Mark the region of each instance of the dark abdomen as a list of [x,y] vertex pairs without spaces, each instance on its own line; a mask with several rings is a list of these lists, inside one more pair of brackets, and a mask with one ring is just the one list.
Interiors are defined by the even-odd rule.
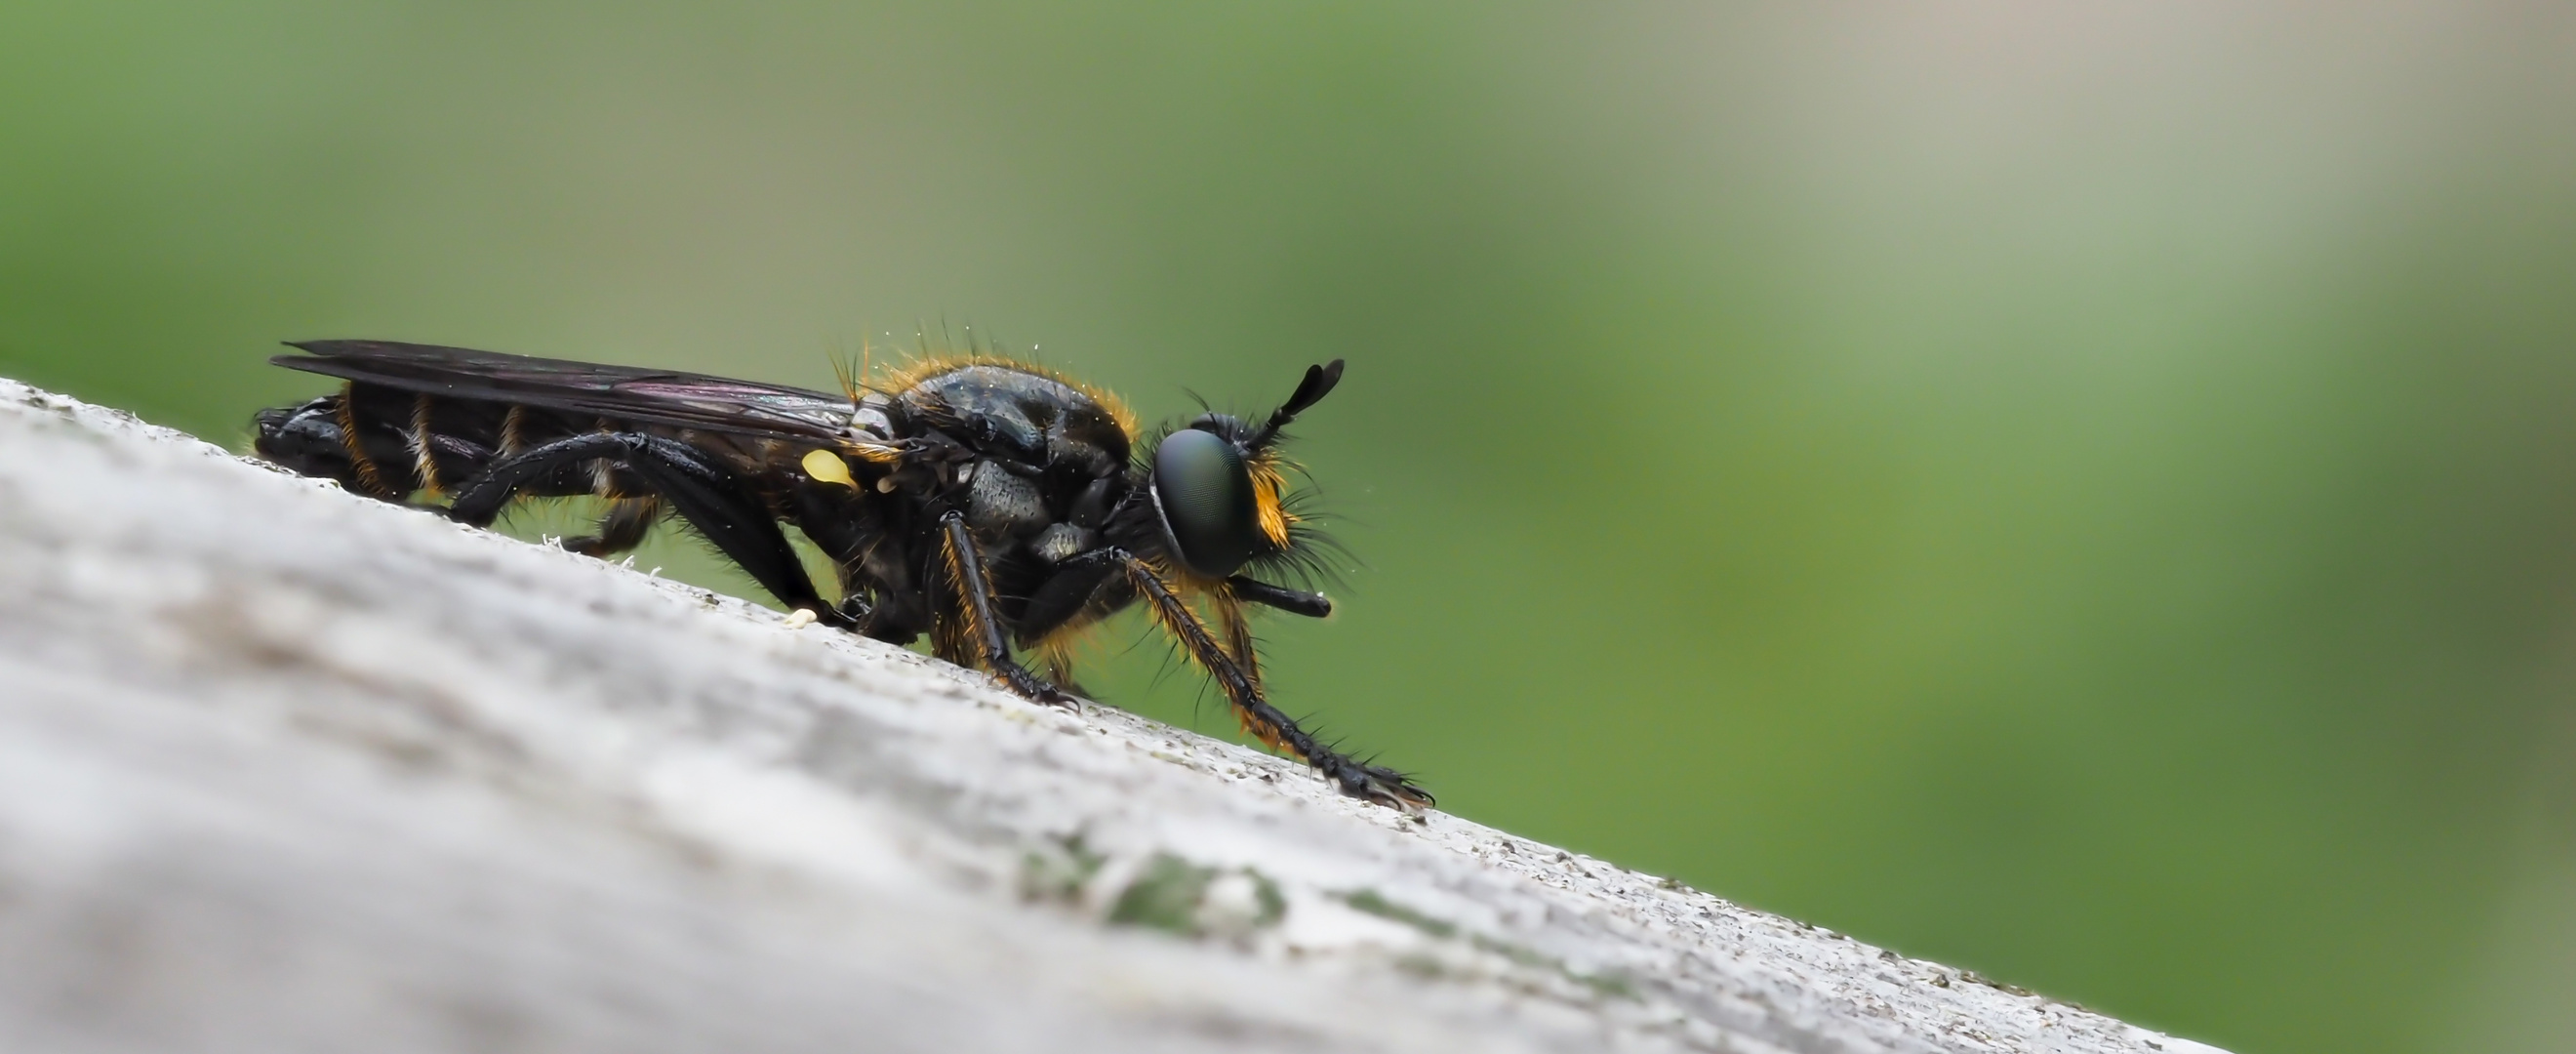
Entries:
[[[353,382],[339,394],[260,412],[255,419],[255,450],[262,456],[301,474],[337,480],[350,490],[398,501],[418,491],[442,491],[468,480],[499,458],[570,436],[614,427],[614,422],[547,409],[442,397]],[[572,464],[520,490],[529,497],[624,492],[615,475],[593,464]]]

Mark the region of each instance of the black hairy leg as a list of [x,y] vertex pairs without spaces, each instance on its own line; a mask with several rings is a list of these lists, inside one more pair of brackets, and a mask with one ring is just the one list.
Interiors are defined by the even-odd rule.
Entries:
[[1266,700],[1255,676],[1218,642],[1205,624],[1169,584],[1148,563],[1123,550],[1110,549],[1102,551],[1120,560],[1137,592],[1151,607],[1151,614],[1212,677],[1246,719],[1246,724],[1256,736],[1292,751],[1351,796],[1397,808],[1419,808],[1434,805],[1436,800],[1399,771],[1350,758],[1317,740]]
[[1066,708],[1074,706],[1073,700],[1061,690],[1032,673],[1014,659],[996,617],[989,583],[976,545],[962,513],[952,510],[941,516],[946,556],[971,625],[969,629],[981,659],[1013,692],[1033,701]]
[[548,443],[496,462],[458,488],[448,515],[473,526],[488,526],[520,488],[569,463],[605,459],[626,467],[686,522],[788,607],[811,612],[824,623],[843,627],[850,621],[841,611],[821,599],[770,511],[750,496],[732,470],[689,444],[648,434],[599,432],[579,435]]
[[1062,628],[1092,604],[1104,585],[1124,573],[1123,565],[1106,551],[1096,550],[1072,556],[1057,566],[1054,574],[1034,590],[1015,621],[1015,630],[1023,647],[1033,646]]
[[564,538],[561,544],[568,551],[603,558],[633,549],[642,543],[664,512],[663,504],[657,497],[613,499],[610,509],[597,521],[597,534]]

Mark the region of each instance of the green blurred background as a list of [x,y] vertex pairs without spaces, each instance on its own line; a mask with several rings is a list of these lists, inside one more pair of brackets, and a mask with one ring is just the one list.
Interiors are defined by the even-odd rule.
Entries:
[[[252,411],[323,389],[262,362],[280,338],[363,335],[686,368],[829,387],[831,355],[966,326],[1123,392],[1149,416],[1276,401],[1309,361],[1349,358],[1348,382],[1300,430],[1342,537],[1363,559],[1330,623],[1268,623],[1278,697],[1425,778],[1457,813],[2245,1052],[2576,1051],[2576,205],[2576,8],[2566,4],[1294,5],[19,2],[0,6],[0,372],[236,444]],[[1109,700],[1222,734],[1222,706],[1121,634],[1092,683]],[[683,540],[644,558],[723,589],[748,591]]]

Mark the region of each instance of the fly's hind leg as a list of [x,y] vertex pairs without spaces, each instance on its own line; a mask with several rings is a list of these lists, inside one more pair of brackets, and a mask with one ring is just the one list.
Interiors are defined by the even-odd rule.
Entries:
[[600,432],[574,436],[539,446],[494,463],[456,490],[450,517],[475,526],[488,526],[521,488],[566,465],[605,459],[626,467],[692,527],[789,608],[810,611],[825,624],[848,628],[851,620],[820,598],[775,518],[722,462],[685,443],[649,434]]
[[[942,516],[944,559],[964,609],[966,641],[981,661],[1014,692],[1033,701],[1061,707],[1073,707],[1072,698],[1015,661],[996,618],[990,585],[977,547],[961,513],[952,510]],[[955,646],[943,640],[943,651]]]
[[658,497],[645,497],[612,499],[610,509],[597,521],[597,534],[564,538],[560,544],[568,551],[603,558],[633,549],[642,542],[664,513],[664,505]]

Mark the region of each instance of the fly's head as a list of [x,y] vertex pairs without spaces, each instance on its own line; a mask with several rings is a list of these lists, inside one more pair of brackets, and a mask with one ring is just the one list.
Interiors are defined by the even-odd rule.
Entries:
[[1293,562],[1300,547],[1295,515],[1287,506],[1281,429],[1328,394],[1340,380],[1344,362],[1337,360],[1309,368],[1294,394],[1265,420],[1257,423],[1221,413],[1205,413],[1159,440],[1145,473],[1163,537],[1177,563],[1196,577],[1223,580],[1249,563]]

